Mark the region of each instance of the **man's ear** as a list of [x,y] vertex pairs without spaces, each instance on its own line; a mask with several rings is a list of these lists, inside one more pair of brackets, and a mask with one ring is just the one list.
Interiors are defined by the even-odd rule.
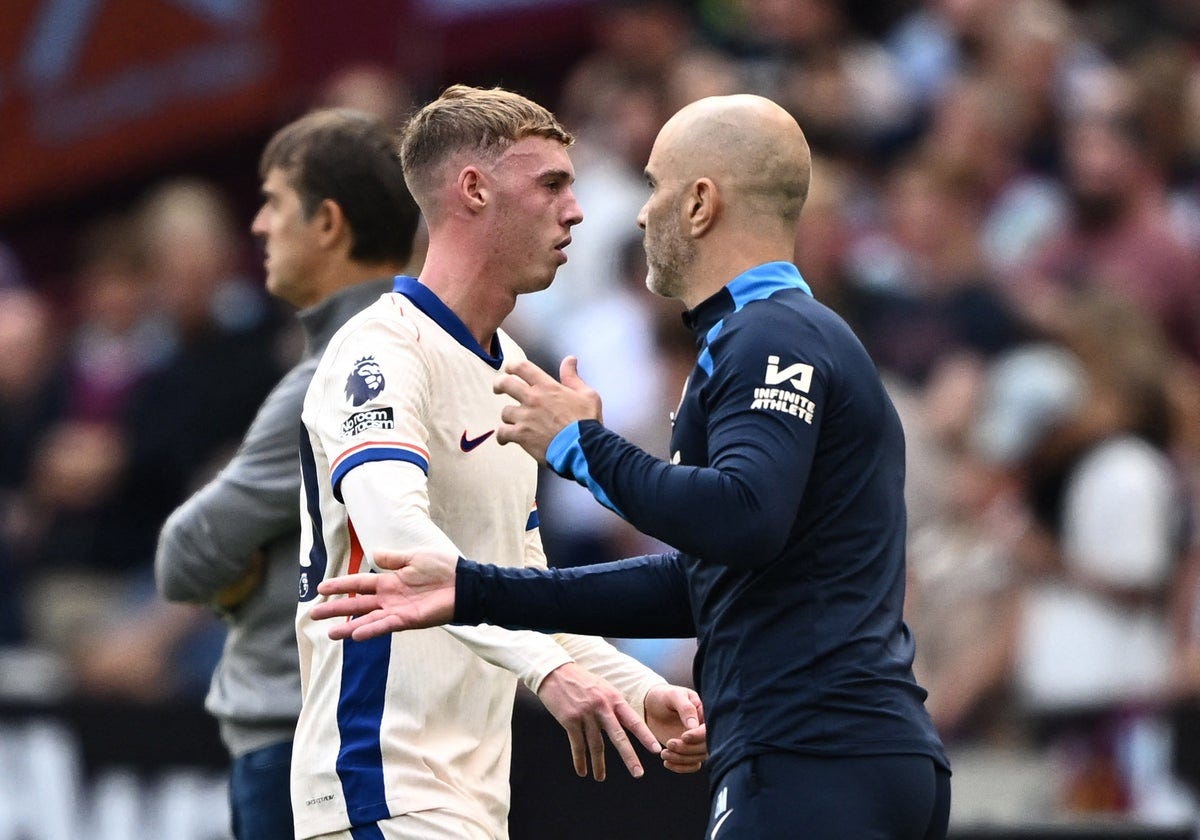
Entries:
[[691,237],[698,238],[703,236],[714,226],[721,209],[721,198],[716,184],[710,178],[701,178],[693,183],[685,198],[685,218]]
[[490,199],[490,186],[486,177],[476,166],[468,166],[460,171],[457,181],[457,197],[470,212],[478,212],[486,206]]
[[313,214],[311,222],[315,227],[318,244],[325,248],[333,248],[342,238],[349,238],[352,234],[344,213],[339,204],[333,200],[326,198],[319,204]]

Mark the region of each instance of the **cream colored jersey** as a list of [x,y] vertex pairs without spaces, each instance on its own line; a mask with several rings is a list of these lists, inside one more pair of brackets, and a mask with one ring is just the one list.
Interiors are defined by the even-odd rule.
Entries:
[[324,578],[369,570],[372,548],[435,547],[500,565],[544,565],[537,528],[535,462],[518,446],[499,446],[494,434],[502,407],[512,401],[491,391],[502,363],[524,358],[519,348],[501,331],[486,352],[452,311],[414,278],[398,277],[394,290],[347,323],[330,341],[305,399],[301,448],[306,526],[301,551],[297,622],[303,701],[293,752],[292,797],[298,838],[306,838],[378,822],[402,814],[439,808],[500,839],[507,836],[512,705],[517,676],[535,691],[546,674],[572,659],[612,682],[640,712],[646,691],[662,679],[597,639],[508,631],[493,627],[447,628],[403,632],[363,642],[329,640],[329,623],[310,620],[309,609],[324,599],[315,589]]

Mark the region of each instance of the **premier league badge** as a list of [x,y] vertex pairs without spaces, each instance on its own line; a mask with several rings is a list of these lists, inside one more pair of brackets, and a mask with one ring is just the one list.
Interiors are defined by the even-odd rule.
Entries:
[[383,390],[385,383],[381,368],[373,356],[366,356],[356,362],[353,370],[348,377],[345,388],[346,397],[352,402],[353,406],[360,406],[376,396]]

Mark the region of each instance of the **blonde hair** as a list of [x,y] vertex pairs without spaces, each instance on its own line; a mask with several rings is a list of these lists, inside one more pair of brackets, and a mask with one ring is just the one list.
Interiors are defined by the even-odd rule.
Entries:
[[456,84],[446,89],[439,98],[426,105],[411,118],[403,130],[400,154],[406,180],[415,197],[429,194],[431,175],[440,164],[459,151],[473,150],[491,160],[514,143],[528,136],[537,136],[556,140],[566,146],[573,144],[573,138],[548,109],[519,94],[499,88],[486,89]]

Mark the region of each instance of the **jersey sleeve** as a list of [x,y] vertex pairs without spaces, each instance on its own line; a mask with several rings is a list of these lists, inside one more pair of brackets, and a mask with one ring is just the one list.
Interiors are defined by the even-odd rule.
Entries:
[[473,624],[484,621],[505,627],[633,638],[688,638],[696,633],[687,580],[679,553],[638,557],[607,563],[568,568],[501,567],[460,559],[457,569],[454,623]]
[[[348,474],[343,484],[348,516],[367,559],[376,548],[403,549],[420,547],[460,553],[453,541],[430,519],[425,473],[408,461],[371,462]],[[573,660],[571,656],[550,637],[534,632],[516,632],[493,626],[445,628],[448,632],[485,661],[514,673],[535,692],[543,679],[556,668]],[[372,562],[366,559],[368,570],[376,570]]]
[[830,370],[819,337],[765,301],[745,307],[747,317],[710,346],[711,371],[700,395],[706,410],[707,466],[676,465],[654,458],[593,420],[569,425],[552,441],[546,456],[553,470],[578,482],[640,530],[702,560],[748,569],[770,562],[786,543],[807,482],[830,389]]
[[343,334],[335,347],[330,345],[318,375],[322,398],[312,417],[305,416],[306,425],[319,437],[329,462],[334,497],[343,502],[341,484],[349,473],[364,464],[381,461],[407,462],[427,474],[429,469],[428,430],[422,418],[427,414],[431,387],[428,366],[420,350],[416,327],[402,319],[392,320],[377,318],[363,321],[358,327]]

